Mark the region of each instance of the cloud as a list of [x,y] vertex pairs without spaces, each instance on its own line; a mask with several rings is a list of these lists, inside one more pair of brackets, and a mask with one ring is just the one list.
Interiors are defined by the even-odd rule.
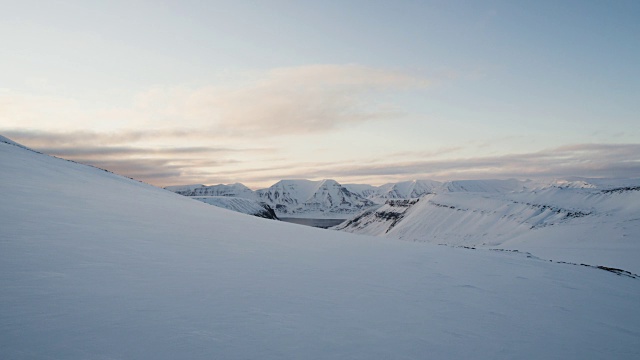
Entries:
[[35,148],[44,147],[63,147],[84,146],[88,144],[95,146],[109,146],[139,142],[173,139],[178,138],[184,139],[205,138],[209,137],[197,131],[191,130],[172,129],[158,130],[125,130],[110,132],[104,132],[81,130],[50,132],[52,131],[7,129],[1,132],[6,136]]
[[69,158],[75,158],[79,157],[90,158],[97,158],[115,156],[148,156],[153,155],[174,156],[187,155],[210,154],[239,151],[227,148],[193,147],[146,148],[119,146],[102,147],[90,146],[84,146],[80,147],[60,147],[56,148],[38,147],[34,149],[47,154]]
[[[0,133],[37,150],[107,168],[115,172],[159,185],[199,182],[203,183],[239,181],[256,184],[286,178],[335,178],[340,181],[360,181],[375,182],[427,178],[439,180],[497,177],[613,176],[622,177],[640,177],[639,144],[578,144],[535,152],[494,156],[460,157],[468,147],[455,144],[437,149],[427,147],[421,152],[403,151],[407,147],[397,146],[387,156],[378,156],[387,144],[378,145],[375,158],[345,148],[344,159],[329,159],[325,162],[316,162],[315,154],[310,154],[309,163],[291,163],[288,159],[300,159],[303,155],[289,156],[288,144],[296,144],[302,153],[312,153],[303,136],[342,130],[371,121],[396,120],[403,115],[403,110],[394,105],[393,99],[401,92],[419,90],[429,85],[425,79],[401,72],[358,65],[311,65],[276,69],[252,74],[240,82],[193,87],[181,86],[160,86],[141,92],[125,104],[91,107],[88,103],[62,97],[26,95],[9,90],[0,93]],[[274,159],[270,152],[278,152],[279,159]],[[290,136],[286,139],[275,139],[276,136]],[[327,147],[335,145],[325,140]]]
[[190,157],[180,158],[170,155],[147,158],[139,156],[130,157],[110,156],[62,156],[63,158],[72,160],[79,163],[93,166],[103,169],[128,177],[158,186],[163,186],[179,184],[222,182],[229,179],[219,175],[225,171],[217,171],[242,162],[237,160],[220,158],[194,158]]
[[345,125],[379,119],[388,119],[400,116],[403,112],[391,103],[374,102],[371,97],[386,93],[419,88],[427,86],[427,81],[398,72],[356,65],[311,65],[306,66],[274,69],[254,78],[252,82],[233,87],[207,86],[195,89],[180,87],[156,87],[136,96],[135,107],[150,119],[150,125],[161,126],[181,121],[204,130],[228,136],[256,136],[294,134],[304,134],[330,131]]
[[[53,133],[37,131],[12,130],[3,132],[3,135],[31,148],[41,152],[57,156],[68,156],[72,158],[79,156],[99,157],[104,156],[143,155],[194,155],[203,154],[207,155],[225,153],[256,152],[264,153],[274,151],[272,148],[217,147],[213,146],[182,146],[176,147],[163,145],[154,147],[148,147],[149,141],[160,139],[168,139],[172,140],[181,139],[183,143],[196,138],[207,139],[191,132],[174,131],[164,132],[152,132],[126,131],[114,133],[100,133],[83,131],[79,132]],[[135,146],[136,143],[147,144],[147,146]]]
[[[274,69],[252,73],[249,80],[238,75],[235,83],[213,84],[198,87],[180,86],[159,86],[144,90],[119,103],[105,103],[101,100],[83,100],[51,94],[38,95],[9,91],[0,94],[0,116],[5,122],[0,130],[22,129],[48,131],[74,131],[79,133],[90,129],[97,132],[121,132],[127,129],[154,129],[151,133],[167,132],[178,127],[193,134],[196,130],[211,137],[240,138],[314,133],[331,131],[353,124],[382,119],[394,119],[404,114],[390,99],[397,92],[420,89],[428,85],[426,80],[397,71],[357,65],[309,65]],[[141,132],[129,136],[150,136]]]
[[166,179],[175,179],[180,178],[183,174],[185,167],[180,165],[172,164],[170,159],[147,159],[143,160],[137,159],[121,159],[117,160],[95,159],[85,159],[79,158],[74,161],[84,164],[90,165],[138,180],[146,182],[152,183]]
[[462,158],[452,158],[462,147],[442,148],[436,151],[396,152],[384,157],[290,163],[286,157],[275,159],[268,153],[278,154],[277,149],[209,146],[140,146],[136,141],[143,143],[148,140],[167,137],[172,138],[177,134],[172,131],[146,132],[126,132],[105,134],[89,132],[53,133],[16,131],[3,134],[23,144],[47,153],[107,169],[114,172],[160,186],[190,183],[202,183],[206,184],[242,182],[250,186],[265,186],[284,178],[308,178],[312,179],[333,178],[341,182],[360,182],[376,184],[420,178],[440,180],[498,178],[559,178],[571,176],[635,178],[640,176],[640,144],[573,144],[534,152]]
[[[332,162],[293,165],[290,171],[280,174],[280,178],[334,178],[344,182],[365,182],[380,183],[386,181],[395,181],[415,179],[453,180],[462,179],[513,178],[559,178],[571,176],[590,177],[601,177],[636,178],[640,177],[640,144],[579,144],[547,149],[538,152],[467,158],[429,160],[398,162],[380,162],[363,165],[363,162],[356,162],[337,164]],[[251,179],[255,181],[269,181],[274,179],[265,174]]]
[[581,176],[590,177],[640,177],[640,144],[581,144],[555,148],[532,153],[514,154],[498,156],[407,163],[396,166],[383,166],[376,169],[362,169],[356,170],[368,175],[381,174],[421,174],[441,179],[472,178],[505,177],[532,177],[536,178],[549,177]]
[[197,168],[214,168],[228,165],[230,161],[207,160],[207,161],[188,159],[178,160],[170,158],[148,159],[132,158],[134,159],[114,159],[78,158],[73,161],[105,169],[115,173],[160,186],[200,182],[204,178],[210,180],[216,176],[208,172],[199,172]]
[[[113,133],[103,133],[84,131],[51,133],[38,131],[14,130],[2,133],[7,137],[33,149],[41,152],[101,168],[139,180],[158,185],[180,184],[193,178],[200,180],[205,179],[210,180],[216,178],[215,172],[223,167],[241,163],[236,157],[252,158],[257,154],[268,154],[274,152],[273,148],[255,147],[251,148],[211,146],[149,146],[149,141],[166,140],[179,140],[183,143],[193,142],[192,133],[174,130],[142,132],[138,131],[125,131]],[[193,136],[205,140],[208,138],[198,133]]]
[[302,67],[277,69],[270,72],[262,79],[253,85],[229,92],[217,98],[216,103],[221,110],[221,118],[224,125],[252,132],[283,133],[303,133],[328,131],[349,124],[378,119],[393,118],[402,112],[389,104],[383,106],[375,105],[368,96],[380,92],[393,91],[426,86],[426,81],[395,72],[355,65],[317,65]]

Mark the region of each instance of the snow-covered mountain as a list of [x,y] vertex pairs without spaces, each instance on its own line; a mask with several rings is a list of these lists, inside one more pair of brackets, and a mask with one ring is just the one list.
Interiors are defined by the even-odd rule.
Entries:
[[440,244],[495,247],[528,251],[537,256],[581,263],[593,263],[640,272],[640,205],[640,180],[568,179],[544,183],[528,181],[504,180],[490,180],[456,181],[445,183],[432,194],[425,195],[416,201],[389,201],[380,207],[366,211],[335,228],[343,231]]
[[[334,180],[328,179],[317,181],[302,179],[282,180],[267,188],[253,191],[244,185],[239,183],[227,185],[222,184],[209,186],[203,185],[182,185],[164,187],[166,189],[185,196],[195,197],[204,196],[219,196],[243,198],[257,201],[273,208],[278,216],[282,217],[303,218],[324,218],[347,219],[362,211],[383,203],[388,199],[412,199],[431,193],[443,184],[439,182],[428,180],[417,180],[386,184],[379,186],[375,186],[364,184],[352,184],[342,185]],[[233,210],[233,207],[225,207]]]
[[187,196],[220,196],[235,197],[256,200],[273,208],[278,216],[285,217],[334,218],[336,219],[348,218],[371,206],[375,205],[372,201],[350,191],[334,180],[313,181],[309,180],[282,180],[268,188],[253,191],[241,184],[205,186],[201,185],[170,186],[165,189]]
[[[638,335],[640,331],[640,279],[618,275],[602,269],[544,261],[518,253],[461,249],[328,231],[246,216],[198,202],[106,171],[41,154],[7,143],[0,137],[0,351],[3,359],[296,359],[466,359],[470,358],[503,359],[639,358]],[[618,193],[630,197],[631,191],[611,189],[601,197]],[[628,203],[623,211],[632,211],[635,205]],[[608,252],[604,242],[598,250]]]
[[377,203],[383,203],[388,199],[408,199],[417,198],[429,193],[431,193],[442,185],[442,183],[430,180],[414,180],[412,181],[408,181],[393,183],[389,183],[379,186],[375,186],[363,184],[348,184],[344,186],[352,192],[360,195]]
[[282,180],[266,189],[261,189],[256,192],[261,201],[271,205],[279,216],[286,217],[313,217],[340,218],[348,218],[368,207],[375,205],[372,201],[350,191],[334,180],[311,181],[307,180]]
[[222,184],[209,186],[201,185],[203,184],[193,185],[167,186],[166,189],[184,196],[219,196],[236,197],[250,199],[257,199],[253,191],[244,185],[239,183],[226,185]]
[[503,180],[460,180],[450,181],[440,185],[437,191],[438,193],[447,192],[481,193],[503,193],[523,190],[535,183],[528,181],[520,181],[515,179]]

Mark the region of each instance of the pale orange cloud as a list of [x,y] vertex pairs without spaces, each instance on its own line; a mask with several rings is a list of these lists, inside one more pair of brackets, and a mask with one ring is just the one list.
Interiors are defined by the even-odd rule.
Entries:
[[390,101],[380,101],[380,97],[400,91],[419,89],[427,85],[427,81],[400,72],[357,65],[311,65],[276,69],[259,73],[254,71],[250,79],[238,77],[238,81],[194,87],[186,86],[157,86],[138,93],[127,101],[116,103],[91,102],[58,95],[35,95],[9,90],[0,93],[0,130],[17,130],[65,132],[91,132],[112,133],[154,131],[170,132],[176,129],[191,133],[207,134],[211,139],[260,138],[267,136],[320,133],[367,121],[397,119],[404,112]]
[[254,85],[223,94],[214,100],[221,110],[221,118],[224,126],[235,128],[248,132],[277,133],[298,133],[321,132],[335,129],[344,125],[378,119],[392,119],[402,111],[389,104],[381,106],[371,101],[369,97],[373,93],[426,86],[426,81],[395,72],[354,65],[316,65],[302,67],[277,69],[270,72],[262,79]]
[[135,109],[145,114],[149,126],[169,126],[181,122],[208,131],[220,133],[230,136],[257,136],[287,134],[298,134],[329,131],[347,124],[379,119],[391,119],[400,115],[402,111],[391,104],[377,104],[371,100],[370,95],[420,88],[427,85],[427,81],[398,72],[355,65],[313,65],[307,66],[275,69],[256,77],[253,82],[234,87],[208,86],[193,89],[184,87],[156,87],[136,96]]

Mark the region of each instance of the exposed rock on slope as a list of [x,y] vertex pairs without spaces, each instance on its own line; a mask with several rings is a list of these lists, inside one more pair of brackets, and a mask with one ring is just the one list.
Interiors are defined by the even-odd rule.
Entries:
[[334,180],[311,181],[307,180],[282,180],[268,188],[257,191],[259,198],[263,201],[274,206],[276,213],[281,216],[300,217],[320,217],[347,218],[375,204],[371,201],[357,194],[353,193]]
[[220,196],[250,199],[267,205],[274,209],[277,216],[290,217],[333,218],[348,218],[369,207],[376,205],[372,201],[350,191],[334,180],[311,181],[307,180],[282,180],[268,188],[253,191],[241,184],[205,186],[201,185],[169,186],[165,189],[187,196],[195,197],[202,196]]
[[199,196],[219,196],[243,198],[259,201],[272,207],[279,216],[286,217],[327,218],[347,219],[366,209],[374,207],[378,204],[382,204],[388,199],[411,199],[432,193],[443,184],[439,182],[428,180],[417,180],[386,184],[381,186],[375,186],[363,184],[354,184],[342,185],[334,180],[327,179],[319,181],[301,180],[282,180],[267,188],[254,191],[239,183],[227,185],[222,184],[213,186],[195,185],[170,186],[165,188],[182,195],[194,197]]
[[268,219],[278,219],[273,209],[267,204],[258,202],[258,201],[249,199],[223,196],[192,196],[193,199],[212,205],[234,211]]

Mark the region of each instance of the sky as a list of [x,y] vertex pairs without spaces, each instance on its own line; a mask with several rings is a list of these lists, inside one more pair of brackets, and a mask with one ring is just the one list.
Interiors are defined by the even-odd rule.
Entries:
[[281,179],[334,179],[342,183],[380,184],[415,179],[451,180],[487,178],[640,177],[640,1],[454,1],[268,1],[10,1],[0,0],[0,134],[37,150],[103,168],[156,185],[242,183],[255,189],[268,186]]

